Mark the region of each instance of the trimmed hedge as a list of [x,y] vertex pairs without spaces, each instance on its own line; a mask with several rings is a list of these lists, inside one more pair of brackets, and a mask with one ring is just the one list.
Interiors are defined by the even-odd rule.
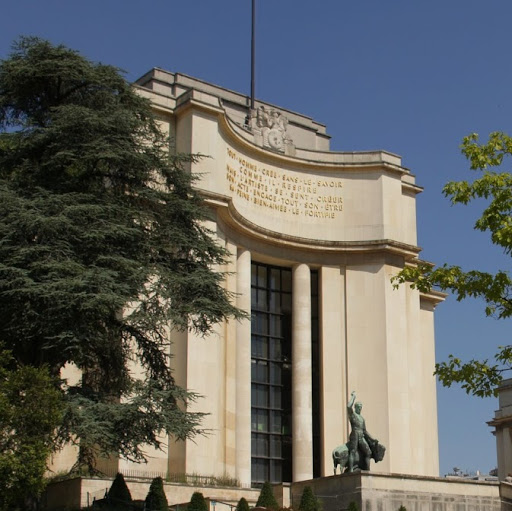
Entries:
[[168,503],[163,486],[163,481],[161,477],[157,477],[152,480],[145,502],[145,507],[146,511],[168,511]]

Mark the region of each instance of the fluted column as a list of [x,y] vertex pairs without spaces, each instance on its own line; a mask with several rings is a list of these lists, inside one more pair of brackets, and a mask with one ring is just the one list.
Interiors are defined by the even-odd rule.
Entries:
[[[240,483],[248,486],[251,482],[251,323],[250,318],[237,322],[236,333],[236,476]],[[250,315],[251,309],[251,255],[249,250],[239,249],[237,259],[237,307],[245,311]]]
[[293,481],[307,480],[313,478],[312,409],[312,380],[311,357],[311,276],[309,267],[305,264],[299,264],[292,268],[292,431],[293,453]]

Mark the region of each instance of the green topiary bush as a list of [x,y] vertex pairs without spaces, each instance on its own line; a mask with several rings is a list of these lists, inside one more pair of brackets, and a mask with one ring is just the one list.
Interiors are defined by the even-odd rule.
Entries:
[[132,499],[131,494],[125,482],[124,477],[121,473],[117,473],[117,474],[108,492],[107,497],[107,501],[111,507],[116,509],[123,510],[127,510],[131,509]]
[[305,486],[302,494],[301,499],[299,506],[299,511],[321,511],[321,505],[319,501],[313,492],[311,486]]
[[161,477],[157,477],[152,480],[145,502],[145,511],[168,511],[168,502],[164,490],[163,485],[163,481]]
[[404,507],[402,504],[398,510],[399,511],[407,511],[405,507]]
[[265,482],[262,487],[256,506],[259,507],[263,507],[269,509],[275,510],[277,511],[279,507],[277,502],[274,496],[272,487],[269,482]]
[[208,511],[208,506],[206,501],[202,493],[200,492],[194,492],[192,496],[189,505],[188,503],[187,511]]
[[249,507],[248,503],[246,499],[242,497],[238,502],[236,507],[236,511],[249,511]]
[[348,506],[347,511],[359,511],[359,508],[356,502],[352,501],[351,503],[350,501],[349,508]]

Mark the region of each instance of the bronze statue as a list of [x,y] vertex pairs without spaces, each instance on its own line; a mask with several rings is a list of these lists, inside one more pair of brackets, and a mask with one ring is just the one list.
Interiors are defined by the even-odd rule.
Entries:
[[360,402],[354,404],[355,400],[355,392],[351,392],[351,398],[347,406],[348,417],[351,425],[351,431],[348,442],[334,449],[332,454],[335,474],[337,466],[340,465],[340,471],[353,472],[357,470],[370,470],[370,459],[372,458],[377,462],[382,461],[385,453],[385,447],[370,435],[366,429],[365,421],[361,414],[362,406]]

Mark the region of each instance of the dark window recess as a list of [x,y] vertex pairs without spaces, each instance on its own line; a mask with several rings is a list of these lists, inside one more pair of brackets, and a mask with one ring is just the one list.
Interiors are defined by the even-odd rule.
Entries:
[[[252,415],[251,425],[252,453],[252,481],[254,485],[260,485],[267,480],[273,483],[292,482],[291,391],[291,313],[292,273],[290,269],[270,266],[253,262],[251,280],[252,318],[251,337],[251,371],[252,393],[251,399]],[[314,474],[319,473],[320,467],[318,339],[318,272],[312,272],[312,327],[313,401],[313,452]]]
[[320,380],[319,359],[320,355],[319,346],[319,296],[318,271],[311,271],[311,311],[312,339],[312,410],[313,418],[312,422],[313,432],[313,478],[321,477],[321,465],[322,459],[320,429]]

